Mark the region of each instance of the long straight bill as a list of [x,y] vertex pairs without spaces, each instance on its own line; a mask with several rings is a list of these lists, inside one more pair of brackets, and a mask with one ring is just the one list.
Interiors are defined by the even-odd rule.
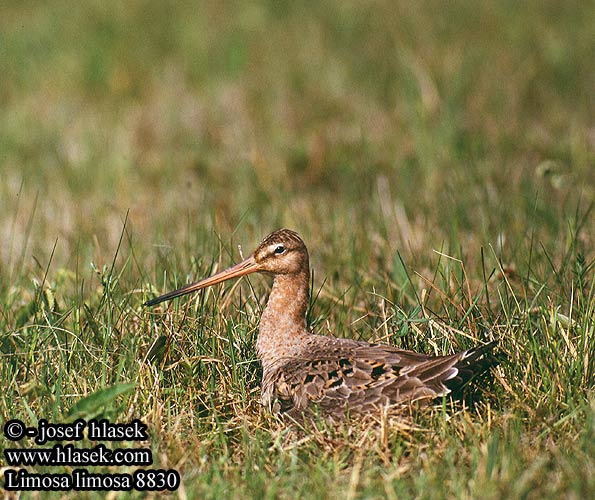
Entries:
[[177,290],[165,294],[145,302],[143,306],[152,306],[165,301],[211,286],[230,279],[235,278],[259,271],[259,266],[252,255],[245,260],[231,267],[202,280],[196,282],[185,286]]

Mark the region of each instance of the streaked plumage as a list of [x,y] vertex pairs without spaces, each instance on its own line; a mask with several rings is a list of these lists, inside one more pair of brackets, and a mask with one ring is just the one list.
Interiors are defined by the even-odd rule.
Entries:
[[426,402],[459,390],[465,384],[497,363],[491,353],[494,343],[452,355],[433,356],[397,349],[390,346],[313,334],[306,328],[306,311],[309,301],[309,258],[305,244],[296,232],[281,228],[267,236],[252,255],[242,262],[210,277],[146,302],[146,305],[153,305],[232,278],[255,272],[266,272],[275,275],[267,305],[261,317],[256,349],[263,368],[262,393],[263,403],[273,411],[299,418],[315,405],[319,411],[333,419],[339,419],[347,415],[366,414],[387,405],[398,407],[421,401]]

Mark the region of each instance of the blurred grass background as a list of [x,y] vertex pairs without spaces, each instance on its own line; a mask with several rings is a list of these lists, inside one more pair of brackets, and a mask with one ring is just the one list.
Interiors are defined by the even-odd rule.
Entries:
[[[163,463],[180,467],[190,496],[326,496],[331,483],[347,497],[499,498],[558,496],[588,498],[595,490],[593,461],[593,275],[595,172],[595,3],[574,1],[428,2],[190,2],[42,2],[30,0],[0,6],[0,323],[2,355],[3,418],[62,418],[82,398],[114,383],[137,382],[139,388],[110,415],[115,419],[143,417],[154,431],[154,445]],[[437,417],[438,434],[402,441],[398,433],[389,440],[391,452],[362,463],[347,438],[337,450],[320,437],[280,452],[278,431],[257,409],[259,374],[252,346],[267,280],[220,300],[197,299],[190,310],[173,305],[172,314],[158,320],[139,306],[149,296],[209,273],[216,262],[226,266],[239,257],[238,243],[248,254],[263,236],[282,225],[299,231],[310,248],[318,296],[310,318],[319,330],[444,352],[499,335],[511,363],[501,370],[504,383],[490,413],[497,423],[474,422],[467,414],[450,427]],[[168,340],[161,366],[144,359],[159,334]],[[437,334],[427,323],[428,314],[469,335]]]

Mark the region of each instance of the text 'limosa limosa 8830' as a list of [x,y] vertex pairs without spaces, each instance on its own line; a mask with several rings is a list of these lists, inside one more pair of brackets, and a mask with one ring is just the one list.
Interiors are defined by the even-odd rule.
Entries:
[[146,302],[150,306],[234,278],[256,272],[269,273],[275,275],[271,292],[261,318],[256,346],[257,355],[263,367],[262,401],[271,411],[298,417],[314,407],[332,419],[342,419],[347,413],[351,415],[368,414],[388,405],[395,408],[404,407],[415,401],[430,401],[458,390],[472,379],[498,363],[492,355],[493,343],[451,355],[432,356],[399,349],[386,345],[313,334],[307,328],[306,313],[309,302],[309,256],[304,242],[296,232],[281,228],[267,236],[251,256],[243,261],[212,276]]

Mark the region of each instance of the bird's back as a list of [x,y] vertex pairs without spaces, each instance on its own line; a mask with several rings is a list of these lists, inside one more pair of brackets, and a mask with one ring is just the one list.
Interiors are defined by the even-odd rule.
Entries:
[[430,401],[453,392],[457,392],[472,379],[496,365],[497,361],[492,354],[494,343],[448,356],[433,356],[397,349],[390,346],[310,334],[297,355],[281,360],[269,369],[265,367],[263,379],[263,400],[275,411],[298,417],[315,406],[325,415],[342,417],[346,414],[364,414],[387,405],[399,406],[422,400]]

